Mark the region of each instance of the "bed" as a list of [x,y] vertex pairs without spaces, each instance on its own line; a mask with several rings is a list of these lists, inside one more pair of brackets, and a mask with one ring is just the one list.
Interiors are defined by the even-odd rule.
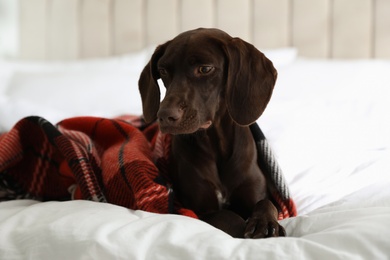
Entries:
[[[111,204],[84,200],[57,201],[13,200],[0,202],[0,259],[388,259],[390,255],[390,73],[389,32],[390,20],[386,14],[390,9],[387,1],[350,0],[316,1],[239,1],[218,1],[138,1],[44,0],[0,2],[0,6],[10,15],[3,17],[11,27],[0,31],[13,44],[2,42],[0,65],[0,132],[9,132],[19,120],[27,116],[38,115],[54,124],[66,118],[89,116],[112,118],[128,114],[141,115],[142,111],[137,83],[140,72],[158,43],[167,40],[181,31],[197,26],[218,27],[252,42],[272,60],[278,71],[278,80],[269,105],[258,121],[273,150],[287,182],[298,212],[297,216],[279,221],[286,229],[287,237],[256,240],[248,239],[235,239],[205,223],[190,217],[171,214],[158,214]],[[162,12],[167,19],[158,20],[166,30],[159,29],[156,16]],[[240,12],[233,22],[227,18],[232,11]],[[197,21],[197,14],[202,14],[204,19]],[[64,26],[61,34],[57,33],[59,26]]]

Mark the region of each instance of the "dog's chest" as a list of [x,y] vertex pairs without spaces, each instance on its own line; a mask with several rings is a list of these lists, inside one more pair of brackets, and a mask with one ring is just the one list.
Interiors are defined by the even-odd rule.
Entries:
[[227,207],[229,205],[228,200],[225,194],[221,191],[222,190],[217,188],[215,191],[216,196],[218,201],[219,208],[221,209]]

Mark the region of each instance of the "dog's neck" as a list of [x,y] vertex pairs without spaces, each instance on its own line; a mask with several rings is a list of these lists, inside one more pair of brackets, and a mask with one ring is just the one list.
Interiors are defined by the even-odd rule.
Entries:
[[216,117],[211,127],[206,130],[209,138],[213,139],[215,144],[219,150],[219,154],[225,157],[230,157],[233,151],[235,145],[238,140],[237,139],[245,136],[241,136],[241,133],[245,130],[239,126],[233,121],[228,113],[224,113],[221,117]]

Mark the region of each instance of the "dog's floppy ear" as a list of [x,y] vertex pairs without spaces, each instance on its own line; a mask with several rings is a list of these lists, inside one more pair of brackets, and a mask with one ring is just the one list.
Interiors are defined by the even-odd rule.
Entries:
[[240,125],[249,125],[258,119],[265,109],[271,97],[277,76],[277,72],[272,63],[269,59],[252,45],[238,38],[232,38],[225,46],[225,50],[228,60],[228,68],[226,98],[228,111],[233,120]]
[[143,110],[143,114],[146,122],[151,122],[155,120],[157,116],[158,111],[160,102],[160,90],[157,81],[160,77],[157,66],[158,61],[164,53],[165,49],[168,44],[168,42],[164,44],[157,47],[152,56],[150,60],[141,73],[140,78],[138,82],[139,90],[141,95]]

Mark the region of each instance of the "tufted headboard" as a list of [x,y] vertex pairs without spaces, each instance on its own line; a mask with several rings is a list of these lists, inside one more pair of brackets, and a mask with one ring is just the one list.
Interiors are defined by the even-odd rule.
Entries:
[[142,49],[146,46],[163,42],[186,30],[199,27],[217,27],[226,31],[232,35],[240,37],[252,43],[260,49],[287,47],[297,47],[300,56],[323,58],[390,58],[390,0],[384,0],[173,0],[0,0],[0,56],[14,58],[51,60],[67,60],[118,55]]

